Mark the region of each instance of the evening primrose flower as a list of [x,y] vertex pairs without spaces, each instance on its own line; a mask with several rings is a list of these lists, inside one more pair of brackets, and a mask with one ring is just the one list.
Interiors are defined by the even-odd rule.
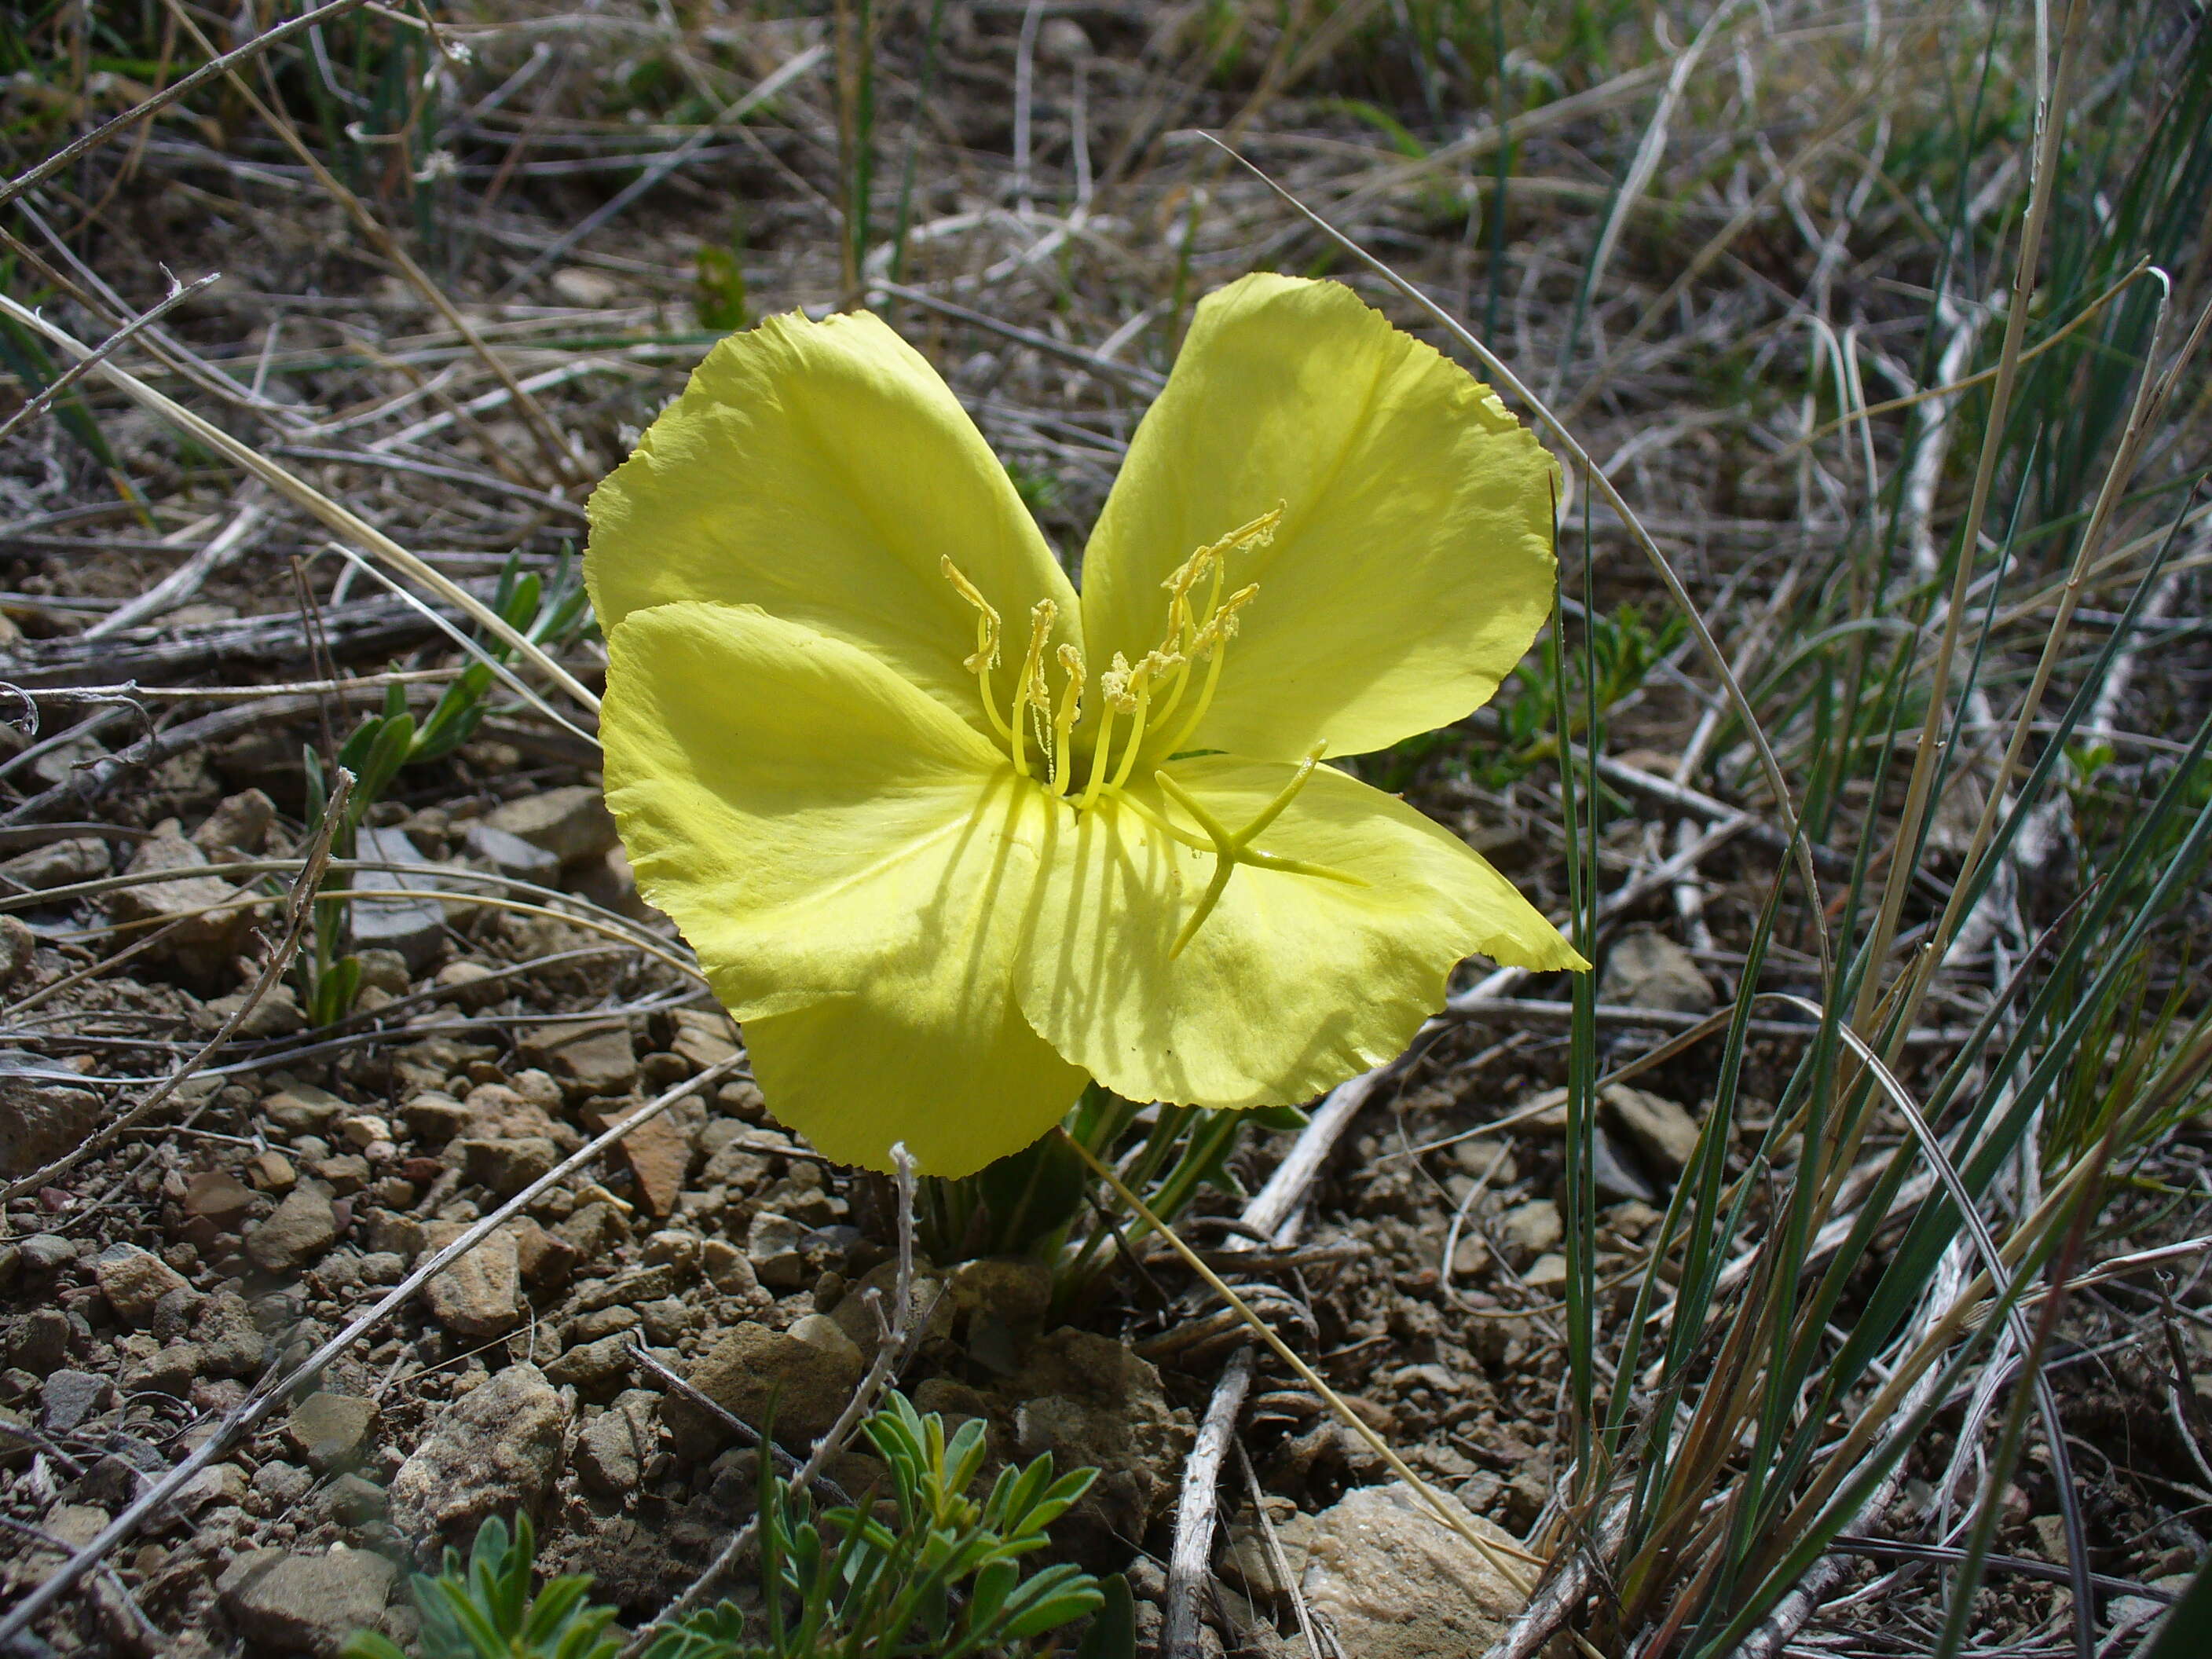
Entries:
[[873,314],[778,318],[720,343],[593,499],[586,574],[611,658],[602,720],[607,793],[644,896],[676,921],[743,1033],[769,1108],[830,1158],[882,1169],[902,1140],[924,1172],[956,1176],[1018,1149],[1054,1125],[1091,1078],[1125,1097],[1217,1108],[1299,1103],[1402,1050],[1468,954],[1540,970],[1586,966],[1545,918],[1480,857],[1413,809],[1326,763],[1453,722],[1487,700],[1528,648],[1551,605],[1553,462],[1486,387],[1335,284],[1258,274],[1200,303],[1166,387],[1139,426],[1072,586],[982,437],[932,367]]

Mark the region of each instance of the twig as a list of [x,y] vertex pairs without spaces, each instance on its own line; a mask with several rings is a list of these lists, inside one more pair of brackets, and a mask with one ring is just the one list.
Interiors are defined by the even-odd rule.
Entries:
[[[0,422],[0,441],[3,441],[20,427],[38,417],[76,382],[92,372],[141,331],[150,327],[185,301],[217,280],[217,273],[210,273],[185,285],[173,285],[170,294],[153,307],[131,319],[84,356],[70,366],[3,422]],[[112,617],[94,624],[88,632],[97,632],[114,626]]]
[[429,1254],[401,1281],[335,1336],[282,1376],[272,1372],[180,1463],[156,1481],[0,1620],[0,1651],[27,1631],[34,1620],[74,1587],[85,1573],[137,1532],[198,1471],[222,1458],[238,1440],[284,1405],[300,1382],[325,1369],[335,1358],[434,1277],[554,1186],[598,1158],[615,1144],[686,1097],[738,1071],[745,1062],[742,1054],[723,1060],[672,1088],[595,1138],[470,1227],[443,1249]]
[[259,500],[263,491],[257,483],[228,523],[167,577],[85,629],[77,637],[88,641],[116,633],[175,608],[201,589],[210,577],[234,561],[268,514]]

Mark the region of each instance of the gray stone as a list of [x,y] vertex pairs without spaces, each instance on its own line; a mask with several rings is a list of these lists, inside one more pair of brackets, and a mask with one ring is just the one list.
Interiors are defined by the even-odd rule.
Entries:
[[160,1259],[144,1249],[125,1243],[111,1245],[95,1260],[94,1271],[102,1292],[118,1317],[133,1328],[142,1328],[151,1321],[156,1303],[169,1291],[189,1287],[185,1279]]
[[630,1339],[625,1332],[621,1332],[569,1347],[545,1368],[548,1379],[560,1386],[572,1386],[586,1394],[595,1394],[628,1375],[634,1362],[630,1352]]
[[[855,1349],[835,1350],[750,1321],[741,1322],[693,1368],[687,1380],[708,1398],[757,1431],[772,1427],[776,1438],[787,1446],[802,1449],[829,1429],[846,1403],[865,1370]],[[681,1455],[704,1456],[722,1445],[730,1432],[720,1419],[684,1395],[671,1395],[663,1403],[663,1414]]]
[[670,1049],[687,1060],[696,1071],[703,1071],[735,1056],[738,1051],[735,1029],[728,1016],[720,1010],[678,1009],[670,1016],[674,1030]]
[[68,1354],[73,1332],[68,1316],[57,1307],[42,1307],[31,1310],[9,1324],[5,1347],[9,1365],[41,1376],[59,1367]]
[[705,1242],[702,1255],[703,1270],[710,1284],[723,1295],[749,1299],[759,1291],[757,1277],[749,1258],[725,1239],[709,1238]]
[[206,1355],[194,1342],[173,1341],[163,1343],[155,1352],[126,1365],[120,1381],[126,1394],[158,1393],[181,1399],[189,1397],[193,1384],[206,1374]]
[[234,1231],[251,1210],[255,1201],[253,1191],[227,1171],[198,1172],[188,1179],[183,1206],[188,1214],[203,1218],[223,1231]]
[[379,1416],[379,1407],[373,1399],[319,1390],[297,1401],[291,1409],[286,1425],[288,1435],[311,1467],[324,1472],[357,1464],[368,1448]]
[[1499,1221],[1499,1231],[1509,1253],[1518,1261],[1525,1262],[1559,1244],[1564,1238],[1564,1226],[1557,1205],[1551,1200],[1536,1200],[1514,1206],[1504,1212]]
[[416,1540],[427,1557],[445,1541],[465,1542],[484,1516],[534,1507],[558,1471],[569,1413],[562,1395],[534,1365],[512,1364],[445,1408],[395,1476],[390,1489],[391,1517],[401,1534]]
[[[1315,1611],[1326,1614],[1344,1650],[1369,1659],[1458,1659],[1488,1650],[1525,1600],[1480,1550],[1436,1517],[1410,1488],[1395,1484],[1359,1489],[1316,1517],[1304,1539],[1307,1555],[1303,1591]],[[1468,1528],[1507,1550],[1520,1548],[1510,1535],[1487,1521],[1468,1515]]]
[[626,1020],[555,1023],[542,1027],[524,1043],[526,1055],[544,1064],[568,1093],[577,1097],[627,1095],[636,1085],[638,1066]]
[[280,981],[267,987],[249,1002],[250,992],[243,991],[210,999],[204,1005],[198,1023],[210,1034],[242,1012],[243,1016],[234,1032],[234,1037],[263,1038],[292,1035],[306,1028],[306,1014],[292,986]]
[[[447,1330],[464,1337],[485,1339],[503,1335],[521,1323],[524,1310],[517,1244],[513,1235],[503,1230],[493,1232],[429,1280],[423,1291],[433,1314]],[[443,1249],[465,1230],[458,1223],[432,1223],[427,1230],[426,1245],[433,1251]]]
[[1688,1110],[1676,1103],[1625,1085],[1613,1085],[1602,1091],[1602,1103],[1620,1129],[1660,1172],[1670,1176],[1680,1174],[1694,1153],[1698,1138],[1698,1123]]
[[218,1291],[208,1297],[200,1310],[193,1328],[193,1343],[200,1349],[206,1374],[217,1377],[245,1376],[260,1370],[269,1346],[244,1297],[232,1291]]
[[[138,939],[161,929],[160,941],[149,946],[148,956],[172,961],[198,981],[209,981],[228,974],[255,919],[256,906],[222,907],[238,895],[232,884],[210,873],[146,882],[117,890],[103,896],[110,916],[119,924],[137,924],[131,935]],[[210,863],[203,850],[183,838],[170,823],[137,848],[125,873],[150,877],[176,871],[208,871]]]
[[289,1136],[324,1133],[338,1116],[356,1109],[340,1097],[309,1085],[291,1084],[268,1095],[261,1103],[260,1111],[269,1125]]
[[610,1408],[586,1425],[578,1437],[574,1467],[584,1483],[604,1496],[620,1499],[636,1490],[641,1482],[644,1470],[658,1449],[659,1432],[654,1415],[661,1397],[648,1390],[631,1389],[619,1395]]
[[791,1290],[799,1288],[807,1277],[802,1243],[806,1231],[799,1222],[773,1211],[761,1211],[753,1217],[748,1231],[746,1254],[759,1283],[775,1289]]
[[112,868],[112,858],[106,841],[95,837],[76,837],[47,843],[0,860],[0,879],[15,884],[3,890],[42,891],[107,876]]
[[337,1239],[338,1227],[330,1197],[309,1186],[299,1186],[288,1194],[274,1212],[246,1232],[245,1246],[248,1256],[264,1271],[279,1275],[294,1273],[330,1247]]
[[303,1498],[314,1485],[314,1476],[304,1467],[279,1459],[271,1459],[255,1471],[251,1482],[252,1492],[262,1498],[271,1514],[277,1514]]
[[334,1656],[354,1632],[379,1626],[399,1569],[374,1552],[334,1546],[327,1555],[298,1555],[269,1552],[240,1560],[222,1580],[221,1599],[225,1611],[247,1642],[286,1652]]
[[514,981],[484,963],[466,958],[449,962],[437,970],[434,984],[447,994],[454,1006],[466,1012],[479,1010],[498,1002],[514,993]]
[[41,1396],[40,1425],[47,1434],[58,1436],[71,1434],[96,1413],[106,1409],[116,1397],[113,1385],[106,1376],[72,1369],[56,1370],[46,1378]]
[[[438,955],[444,943],[445,911],[436,894],[447,883],[429,872],[361,869],[351,877],[356,890],[379,893],[379,897],[352,900],[349,908],[352,947],[357,951],[375,949],[396,951],[413,974],[423,971]],[[404,832],[395,829],[362,828],[356,839],[356,857],[400,865],[419,865],[429,862]]]
[[539,1136],[507,1139],[462,1138],[452,1143],[453,1150],[462,1154],[466,1179],[485,1186],[501,1197],[511,1196],[549,1173],[560,1160],[559,1150],[551,1140]]
[[252,856],[262,848],[267,831],[276,815],[276,807],[269,796],[256,787],[224,799],[191,836],[191,842],[217,862],[241,861]]
[[23,1266],[37,1273],[54,1273],[74,1264],[79,1254],[73,1241],[58,1235],[37,1234],[24,1239],[19,1248]]
[[526,842],[564,864],[605,853],[617,843],[616,827],[598,787],[574,786],[539,792],[504,804],[484,817],[481,823]]
[[0,986],[10,985],[34,966],[37,936],[20,917],[0,915]]
[[100,1097],[93,1092],[21,1074],[0,1072],[0,1173],[12,1178],[27,1176],[81,1146],[98,1127],[103,1115]]
[[377,989],[395,996],[404,994],[412,988],[407,960],[396,951],[378,947],[359,950],[356,954],[361,965],[361,987],[365,989]]
[[320,1507],[330,1517],[343,1525],[356,1525],[384,1516],[387,1511],[389,1500],[386,1489],[357,1473],[341,1474],[326,1486],[322,1493]]
[[1521,1276],[1522,1284],[1532,1291],[1560,1291],[1567,1281],[1566,1257],[1557,1252],[1546,1252],[1536,1258]]
[[1601,1000],[1607,1004],[1693,1014],[1709,1013],[1717,1004],[1713,990],[1688,951],[1665,935],[1653,931],[1634,931],[1613,942],[1605,960]]
[[489,822],[481,819],[468,825],[463,842],[467,851],[501,874],[543,885],[550,885],[558,877],[561,861],[557,856]]

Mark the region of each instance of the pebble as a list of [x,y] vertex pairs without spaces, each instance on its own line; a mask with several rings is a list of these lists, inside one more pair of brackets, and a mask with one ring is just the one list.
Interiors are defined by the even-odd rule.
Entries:
[[638,1067],[627,1022],[558,1022],[540,1027],[526,1051],[542,1059],[553,1076],[579,1099],[597,1096],[619,1096],[630,1092],[637,1083]]
[[313,1187],[295,1187],[270,1215],[247,1231],[245,1248],[249,1257],[267,1273],[282,1275],[295,1272],[335,1243],[339,1231],[331,1198]]
[[1613,1005],[1694,1014],[1711,1012],[1717,1002],[1711,987],[1692,957],[1682,945],[1656,931],[1641,930],[1626,934],[1613,943],[1605,959],[1601,1000]]
[[106,841],[95,837],[72,837],[29,849],[0,860],[0,877],[27,889],[42,891],[109,875],[113,860]]
[[487,1187],[501,1197],[511,1196],[548,1174],[560,1161],[560,1150],[551,1139],[536,1135],[507,1139],[461,1138],[453,1142],[451,1147],[463,1158],[466,1180]]
[[735,1056],[738,1051],[735,1029],[726,1014],[718,1010],[678,1009],[670,1016],[674,1030],[670,1049],[690,1062],[696,1071],[705,1071]]
[[1603,1090],[1601,1102],[1619,1128],[1656,1168],[1669,1176],[1679,1175],[1694,1153],[1698,1138],[1698,1121],[1686,1108],[1672,1101],[1626,1085],[1613,1085]]
[[379,1407],[374,1400],[319,1389],[295,1403],[285,1425],[289,1437],[310,1466],[324,1473],[357,1463],[367,1451],[379,1417]]
[[559,875],[560,858],[487,820],[476,820],[469,825],[463,839],[467,852],[502,875],[542,885],[552,884]]
[[336,1656],[353,1633],[380,1626],[399,1569],[392,1562],[371,1551],[349,1549],[340,1544],[322,1556],[263,1551],[237,1559],[218,1580],[218,1593],[224,1609],[246,1642],[284,1652]]
[[[236,896],[233,885],[211,873],[172,880],[147,882],[114,890],[102,899],[112,921],[144,925],[138,936],[160,935],[148,948],[148,956],[171,960],[197,979],[211,980],[228,972],[256,917],[254,906],[217,908]],[[210,867],[207,854],[179,834],[176,822],[165,820],[153,836],[140,843],[125,870],[133,876]]]
[[340,1116],[354,1110],[342,1097],[313,1085],[294,1084],[270,1093],[261,1103],[260,1112],[269,1124],[289,1136],[320,1135]]
[[1522,1281],[1528,1289],[1540,1291],[1559,1291],[1566,1284],[1567,1268],[1565,1255],[1558,1252],[1546,1252],[1536,1258],[1522,1275]]
[[[1343,1649],[1367,1659],[1457,1659],[1488,1650],[1525,1600],[1473,1545],[1439,1522],[1408,1486],[1395,1483],[1354,1490],[1335,1506],[1315,1516],[1303,1540],[1307,1552],[1303,1591],[1315,1611],[1326,1615]],[[1478,1516],[1468,1516],[1469,1528],[1509,1549],[1519,1547],[1509,1534]]]
[[[351,900],[349,917],[352,946],[356,951],[388,951],[398,954],[410,972],[424,972],[444,945],[445,907],[434,895],[444,884],[438,876],[424,872],[363,869],[351,878],[356,890],[380,894],[374,897]],[[402,830],[363,828],[357,832],[356,856],[396,865],[422,865],[430,862]]]
[[806,1230],[798,1221],[772,1210],[756,1212],[749,1226],[745,1252],[758,1283],[776,1290],[799,1289],[808,1277],[802,1244]]
[[77,1258],[76,1248],[72,1241],[56,1235],[37,1234],[22,1240],[19,1247],[22,1266],[35,1272],[52,1273],[75,1263]]
[[1564,1226],[1556,1204],[1551,1200],[1535,1200],[1510,1208],[1499,1218],[1498,1229],[1508,1251],[1519,1260],[1528,1261],[1559,1244],[1564,1237]]
[[235,1231],[253,1206],[254,1195],[252,1190],[228,1171],[200,1171],[189,1178],[183,1203],[187,1213],[204,1219],[226,1232]]
[[517,837],[565,864],[605,853],[618,843],[616,828],[599,789],[587,786],[572,786],[538,792],[501,805],[478,821],[488,827]]
[[637,1183],[638,1195],[657,1219],[672,1214],[684,1188],[691,1158],[690,1140],[672,1114],[665,1113],[627,1134],[618,1145]]
[[538,1367],[524,1363],[510,1365],[444,1409],[396,1474],[389,1491],[393,1525],[430,1555],[441,1542],[465,1542],[483,1518],[495,1512],[511,1517],[517,1509],[534,1507],[558,1471],[568,1422],[568,1407]]
[[1170,1409],[1157,1368],[1120,1342],[1094,1333],[1062,1327],[1032,1343],[1021,1370],[1001,1389],[1020,1456],[1029,1458],[1050,1450],[1060,1470],[1091,1464],[1102,1472],[1091,1488],[1055,1528],[1055,1538],[1075,1559],[1099,1565],[1126,1559],[1127,1547],[1117,1540],[1140,1537],[1172,1498],[1172,1472],[1180,1468],[1192,1437],[1188,1413]]
[[759,1289],[757,1277],[749,1257],[723,1238],[709,1238],[705,1241],[702,1255],[703,1270],[710,1284],[723,1295],[743,1298],[753,1296]]
[[[520,1324],[524,1316],[518,1248],[513,1234],[502,1229],[489,1235],[429,1280],[423,1291],[433,1314],[447,1330],[463,1337],[483,1339],[502,1335]],[[426,1246],[434,1251],[443,1248],[466,1230],[461,1223],[438,1222],[426,1228]]]
[[56,1085],[46,1079],[0,1073],[0,1174],[12,1178],[27,1176],[80,1146],[97,1128],[104,1115],[99,1096],[88,1091]]
[[163,1344],[153,1352],[126,1365],[120,1378],[125,1394],[160,1393],[180,1399],[189,1398],[193,1385],[207,1370],[206,1356],[194,1342],[170,1342]]
[[12,984],[34,965],[37,937],[27,925],[15,915],[0,916],[0,985]]
[[290,1159],[282,1153],[272,1150],[264,1150],[249,1160],[246,1168],[248,1179],[257,1187],[264,1191],[280,1194],[289,1192],[296,1182],[296,1171]]
[[238,861],[252,856],[261,847],[276,811],[272,799],[259,788],[250,788],[222,800],[212,813],[191,834],[190,840],[214,860],[222,862]]
[[626,1376],[634,1364],[628,1334],[621,1332],[571,1347],[549,1364],[544,1371],[549,1380],[559,1386],[576,1388],[580,1393],[596,1394],[617,1379]]
[[[805,1447],[828,1430],[845,1405],[865,1369],[849,1341],[840,1351],[748,1320],[735,1326],[714,1349],[695,1364],[687,1379],[699,1392],[757,1431],[768,1431],[772,1413],[775,1437],[787,1446]],[[684,1395],[672,1395],[663,1402],[663,1416],[682,1455],[704,1457],[723,1444],[729,1432],[721,1420]]]
[[586,1426],[578,1437],[575,1453],[576,1471],[586,1485],[606,1497],[620,1498],[638,1489],[645,1468],[658,1449],[659,1432],[655,1415],[661,1397],[650,1390],[629,1389],[618,1395],[611,1407]]
[[114,1386],[106,1376],[74,1369],[58,1369],[45,1378],[40,1415],[40,1426],[49,1435],[60,1436],[72,1433],[95,1413],[106,1408],[115,1397]]

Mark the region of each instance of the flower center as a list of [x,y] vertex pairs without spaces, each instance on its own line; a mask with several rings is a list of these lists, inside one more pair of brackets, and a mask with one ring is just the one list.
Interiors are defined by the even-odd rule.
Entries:
[[[1163,761],[1176,758],[1210,709],[1240,612],[1259,592],[1256,582],[1223,594],[1229,555],[1269,543],[1283,514],[1280,505],[1192,553],[1162,584],[1170,597],[1161,643],[1133,666],[1119,651],[1098,678],[1103,708],[1081,793],[1072,804],[1079,813],[1105,798],[1116,799],[1171,839],[1216,857],[1212,879],[1169,952],[1178,956],[1216,905],[1237,863],[1364,885],[1356,876],[1270,854],[1253,847],[1253,840],[1281,814],[1310,778],[1326,745],[1313,746],[1285,789],[1241,831],[1230,832],[1162,769],[1152,769],[1153,781],[1200,825],[1203,835],[1184,829],[1127,792],[1127,786],[1147,743]],[[1055,708],[1044,663],[1058,609],[1052,599],[1041,599],[1031,610],[1029,642],[1011,696],[1002,714],[993,673],[1000,663],[1000,616],[948,556],[940,561],[944,576],[977,614],[977,648],[963,665],[977,677],[984,710],[1019,775],[1037,781],[1054,796],[1066,796],[1075,782],[1074,734],[1088,682],[1084,658],[1075,647],[1063,643],[1054,654],[1066,678]],[[1029,747],[1035,741],[1038,769],[1032,771]],[[1201,583],[1206,597],[1193,604]]]

